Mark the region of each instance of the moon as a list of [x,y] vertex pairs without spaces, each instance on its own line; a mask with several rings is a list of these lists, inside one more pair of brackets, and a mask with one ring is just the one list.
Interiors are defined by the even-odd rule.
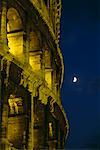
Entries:
[[73,79],[73,83],[76,83],[78,79],[76,79],[78,78],[74,76]]

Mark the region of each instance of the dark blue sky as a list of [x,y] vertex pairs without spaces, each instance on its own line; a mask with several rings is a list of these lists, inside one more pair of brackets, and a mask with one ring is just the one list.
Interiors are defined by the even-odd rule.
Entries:
[[[64,81],[62,91],[62,97],[63,105],[67,114],[69,121],[70,126],[70,130],[68,139],[66,143],[66,148],[70,149],[73,148],[88,148],[100,149],[100,1],[94,0],[63,0],[62,5],[62,10],[61,33],[61,46],[62,52],[64,57],[65,69]],[[78,76],[78,82],[74,83],[72,81],[73,76]]]

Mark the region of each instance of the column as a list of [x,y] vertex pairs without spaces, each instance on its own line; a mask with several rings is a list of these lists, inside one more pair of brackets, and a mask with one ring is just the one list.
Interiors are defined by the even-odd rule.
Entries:
[[[3,58],[0,58],[0,140],[1,142],[1,127],[2,115],[2,109],[1,111],[2,107],[2,90],[1,92],[2,88],[2,75],[1,70],[2,72],[1,67],[1,59]],[[0,143],[0,144],[1,144],[2,143]]]
[[29,150],[33,150],[33,111],[34,101],[32,93],[31,96],[31,106],[30,110],[31,108],[30,112],[30,116],[29,129],[29,135],[28,144],[28,148]]
[[29,36],[30,30],[30,21],[27,15],[27,18],[28,22],[26,22],[26,48],[24,53],[25,55],[25,64],[28,63],[29,63],[29,56],[30,42],[30,34]]
[[0,1],[0,41],[1,39],[1,10],[2,12],[1,7],[1,0]]
[[[7,134],[8,122],[8,101],[7,103],[8,95],[8,85],[9,71],[10,63],[8,60],[6,70],[6,76],[5,78],[5,74],[2,73],[2,78],[4,82],[3,81],[2,85],[4,89],[3,90],[5,89],[5,91],[3,91],[2,100],[3,98],[2,111],[2,117],[1,132],[1,149],[5,149],[4,150],[8,148],[9,143],[7,138]],[[4,71],[3,69],[2,71]]]
[[7,1],[6,0],[2,0],[1,5],[2,6],[1,10],[2,8],[1,13],[1,37],[3,45],[3,46],[7,46]]
[[45,50],[43,46],[42,51],[41,64],[42,72],[43,80],[45,80]]

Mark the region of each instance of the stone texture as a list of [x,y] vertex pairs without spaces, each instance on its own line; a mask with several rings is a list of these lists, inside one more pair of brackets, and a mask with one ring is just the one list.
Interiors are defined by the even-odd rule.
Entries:
[[0,41],[0,88],[0,112],[0,125],[0,149],[5,150],[17,149],[18,150],[24,149],[31,150],[47,149],[51,150],[60,148],[64,148],[64,144],[66,135],[68,135],[69,127],[67,118],[65,113],[61,104],[60,93],[60,88],[62,83],[64,67],[62,55],[59,46],[59,33],[61,5],[61,0],[57,1],[53,0],[47,3],[42,0],[38,1],[34,0],[15,0],[17,1],[9,0],[1,0],[2,6],[1,12]]

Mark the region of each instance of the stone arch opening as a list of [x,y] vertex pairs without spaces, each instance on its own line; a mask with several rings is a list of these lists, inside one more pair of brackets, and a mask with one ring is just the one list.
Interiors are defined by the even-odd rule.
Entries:
[[22,20],[17,10],[18,9],[16,9],[12,7],[10,7],[7,12],[7,34],[8,42],[9,52],[14,55],[16,59],[17,59],[23,63],[25,62],[25,47],[26,49],[25,40],[25,34],[23,30],[24,26],[23,25]]
[[23,102],[22,98],[20,97],[16,97],[16,95],[12,94],[11,93],[8,99],[9,110],[9,114],[10,116],[13,115],[23,114],[24,113]]
[[41,56],[42,52],[41,45],[41,40],[40,33],[36,31],[36,27],[35,29],[30,29],[30,35],[29,33],[30,39],[29,54],[29,63],[31,66],[34,72],[35,71],[36,72],[40,70],[41,68]]
[[7,16],[8,21],[7,24],[7,32],[12,32],[18,30],[22,30],[23,26],[22,25],[22,21],[18,12],[15,8],[12,7],[8,9]]

